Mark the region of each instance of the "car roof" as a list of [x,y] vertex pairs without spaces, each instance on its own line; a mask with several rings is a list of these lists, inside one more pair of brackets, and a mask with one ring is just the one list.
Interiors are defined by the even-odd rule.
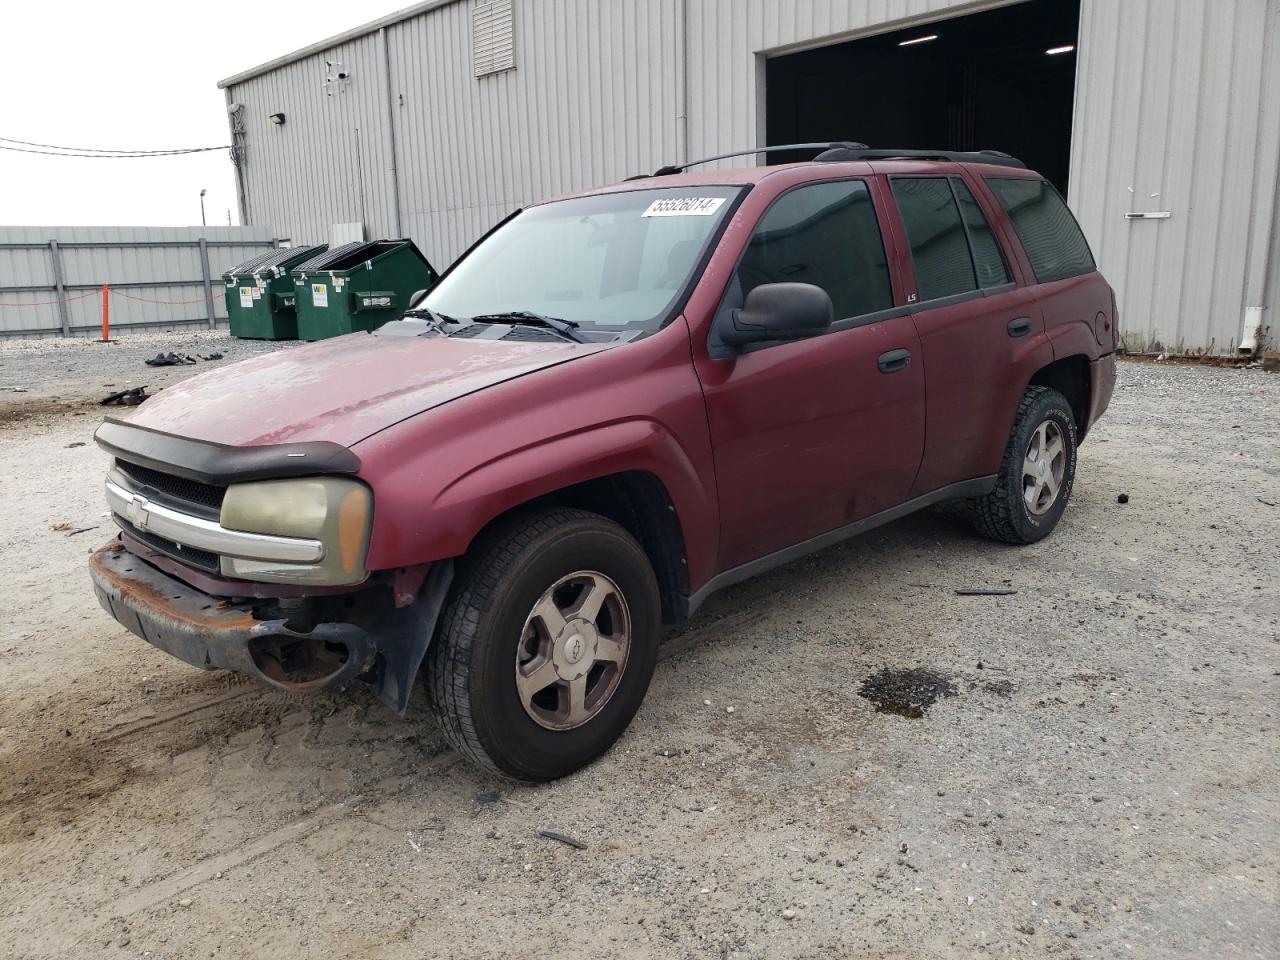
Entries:
[[616,183],[585,189],[547,198],[538,204],[579,197],[629,191],[698,186],[730,186],[755,185],[772,176],[803,168],[821,169],[831,173],[830,179],[881,174],[953,174],[964,168],[981,175],[1043,179],[1038,173],[1030,169],[990,164],[914,158],[835,161],[803,161],[793,163],[652,175],[637,175]]

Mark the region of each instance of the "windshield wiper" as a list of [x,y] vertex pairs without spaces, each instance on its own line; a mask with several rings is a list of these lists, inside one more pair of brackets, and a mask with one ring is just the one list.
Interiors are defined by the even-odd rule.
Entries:
[[460,322],[455,318],[429,309],[425,307],[407,309],[402,316],[430,320],[437,331],[444,332],[441,328],[444,323],[455,324]]
[[473,322],[496,323],[513,323],[519,325],[546,327],[559,333],[569,340],[580,343],[590,342],[577,332],[580,324],[573,321],[522,310],[515,310],[489,314],[476,315],[471,318]]

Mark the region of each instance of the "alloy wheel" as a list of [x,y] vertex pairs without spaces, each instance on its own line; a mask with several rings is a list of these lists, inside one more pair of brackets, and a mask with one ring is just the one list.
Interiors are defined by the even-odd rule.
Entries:
[[616,689],[627,664],[631,634],[630,614],[621,591],[610,577],[595,571],[577,571],[559,579],[540,596],[527,617],[516,656],[515,681],[520,700],[527,714],[542,727],[554,730],[571,730],[591,720],[603,709]]
[[1063,482],[1067,459],[1066,443],[1063,430],[1056,420],[1048,419],[1041,422],[1032,435],[1024,456],[1023,471],[1023,496],[1028,510],[1032,515],[1041,516],[1048,512],[1056,502]]

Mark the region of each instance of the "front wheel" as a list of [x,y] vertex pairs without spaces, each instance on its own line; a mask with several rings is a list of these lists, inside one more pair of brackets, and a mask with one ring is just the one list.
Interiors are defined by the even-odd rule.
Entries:
[[970,517],[976,529],[989,539],[1018,544],[1029,544],[1044,538],[1055,528],[1070,498],[1077,465],[1077,435],[1074,415],[1065,397],[1054,389],[1042,386],[1029,386],[1021,398],[995,487],[989,494],[969,501]]
[[638,709],[655,669],[660,623],[660,602],[656,579],[643,549],[625,529],[598,515],[571,509],[552,509],[519,517],[484,534],[460,564],[459,577],[428,655],[425,676],[431,706],[448,741],[471,760],[498,773],[524,780],[543,781],[566,775],[604,753],[624,731]]

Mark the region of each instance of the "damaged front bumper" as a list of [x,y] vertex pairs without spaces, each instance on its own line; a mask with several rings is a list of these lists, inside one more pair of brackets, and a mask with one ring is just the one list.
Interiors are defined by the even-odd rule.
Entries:
[[370,681],[381,699],[403,715],[447,589],[452,567],[446,563],[432,570],[416,602],[398,610],[389,600],[379,608],[372,598],[362,598],[351,621],[322,619],[342,604],[295,602],[287,607],[274,602],[225,600],[203,592],[146,562],[115,540],[91,554],[90,571],[99,603],[122,625],[152,645],[188,663],[204,669],[224,669],[251,675],[275,688],[299,693],[337,687],[357,677]]

